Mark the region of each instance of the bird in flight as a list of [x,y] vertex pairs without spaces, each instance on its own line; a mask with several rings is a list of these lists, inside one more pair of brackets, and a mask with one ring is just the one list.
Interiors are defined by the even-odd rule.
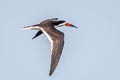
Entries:
[[43,33],[46,35],[49,40],[51,44],[51,64],[49,74],[51,76],[55,70],[60,59],[60,55],[61,56],[64,44],[64,33],[56,29],[57,27],[61,27],[64,26],[77,28],[77,27],[68,22],[67,22],[64,20],[58,20],[58,18],[53,18],[51,19],[47,19],[41,22],[39,23],[41,24],[37,24],[29,26],[22,27],[22,29],[25,29],[38,30],[38,31],[32,39],[36,38],[37,37]]

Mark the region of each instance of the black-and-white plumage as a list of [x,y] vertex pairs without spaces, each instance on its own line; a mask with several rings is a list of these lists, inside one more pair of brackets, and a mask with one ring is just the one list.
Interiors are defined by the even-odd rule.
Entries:
[[54,71],[55,70],[60,59],[60,55],[61,56],[64,45],[64,33],[56,29],[56,27],[67,26],[75,27],[75,26],[69,23],[67,23],[63,20],[58,20],[58,18],[51,18],[53,19],[48,19],[43,21],[39,24],[34,25],[30,26],[23,27],[23,29],[29,29],[38,30],[38,31],[34,37],[32,39],[36,38],[37,37],[43,33],[46,35],[49,40],[51,44],[51,63],[49,75],[51,76]]

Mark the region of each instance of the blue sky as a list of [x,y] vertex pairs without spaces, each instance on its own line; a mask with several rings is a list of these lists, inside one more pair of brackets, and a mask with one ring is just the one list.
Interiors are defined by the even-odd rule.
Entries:
[[[0,0],[0,21],[1,26],[0,37],[1,35],[0,44],[0,80],[57,80],[119,80],[120,70],[120,14],[120,10],[119,0],[18,0]],[[36,32],[31,30],[21,30],[20,27],[28,25],[36,24],[45,19],[53,18],[58,17],[59,19],[63,19],[79,27],[78,29],[62,27],[58,29],[65,33],[65,43],[62,56],[58,66],[51,78],[48,74],[50,65],[50,44],[46,36],[42,35],[37,38],[33,40],[32,39]]]

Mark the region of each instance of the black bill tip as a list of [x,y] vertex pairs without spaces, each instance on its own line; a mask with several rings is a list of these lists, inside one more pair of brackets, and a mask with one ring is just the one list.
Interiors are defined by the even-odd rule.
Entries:
[[75,26],[71,24],[70,27],[79,28]]

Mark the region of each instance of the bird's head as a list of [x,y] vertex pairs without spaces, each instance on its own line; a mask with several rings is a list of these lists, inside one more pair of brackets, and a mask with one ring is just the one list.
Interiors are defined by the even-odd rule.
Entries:
[[70,23],[63,20],[60,20],[59,22],[58,20],[56,26],[60,27],[64,26],[69,27],[79,28]]

